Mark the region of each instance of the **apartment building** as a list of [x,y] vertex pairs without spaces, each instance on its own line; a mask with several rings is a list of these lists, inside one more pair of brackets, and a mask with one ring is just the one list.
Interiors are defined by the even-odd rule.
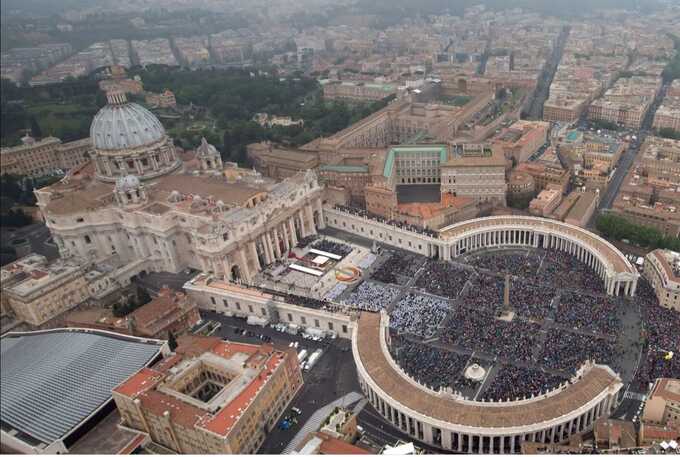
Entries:
[[656,293],[660,305],[680,312],[680,254],[669,250],[665,250],[657,249],[648,254],[645,258],[644,268],[643,272],[645,276],[650,282]]

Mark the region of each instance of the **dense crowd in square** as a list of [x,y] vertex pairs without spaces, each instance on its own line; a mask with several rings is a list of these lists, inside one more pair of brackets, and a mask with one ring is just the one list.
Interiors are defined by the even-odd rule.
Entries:
[[589,330],[589,331],[611,335],[617,334],[621,326],[621,322],[618,316],[618,311],[623,304],[614,298],[605,296],[592,296],[582,295],[570,292],[565,292],[561,294],[556,319],[557,323],[562,324],[577,329]]
[[514,253],[495,252],[493,253],[484,253],[480,255],[473,255],[466,258],[466,262],[478,268],[488,270],[495,272],[506,273],[519,276],[532,277],[536,274],[541,262],[541,256],[535,254],[530,252]]
[[395,299],[399,292],[399,289],[373,282],[365,282],[359,285],[342,303],[354,308],[366,311],[378,311],[385,308]]
[[552,302],[556,295],[555,289],[546,286],[538,285],[534,286],[527,283],[525,279],[520,280],[513,280],[511,284],[509,295],[510,306],[515,310],[518,315],[531,320],[537,321],[541,321],[553,314]]
[[399,332],[418,336],[425,339],[430,338],[435,335],[439,326],[446,317],[450,310],[447,302],[443,299],[421,294],[408,293],[398,301],[394,309],[390,315],[390,327]]
[[598,338],[593,335],[577,333],[566,331],[554,330],[549,332],[543,344],[541,353],[537,360],[538,363],[548,369],[559,370],[572,373],[586,361],[590,360],[600,364],[611,364],[616,359],[620,352],[614,340],[607,338]]
[[393,251],[388,253],[387,257],[372,274],[372,279],[385,283],[404,285],[409,280],[415,276],[419,264],[416,260],[417,256],[399,251]]
[[594,293],[604,293],[604,284],[602,280],[590,267],[573,256],[565,252],[549,250],[545,252],[536,280],[541,283],[548,283],[560,288],[575,290],[582,290]]
[[408,340],[397,335],[393,335],[391,339],[392,343],[390,349],[393,357],[406,373],[419,382],[435,390],[441,387],[453,387],[467,363],[469,356],[464,355]]
[[527,368],[510,365],[503,365],[485,390],[482,398],[486,400],[503,401],[513,400],[528,398],[548,392],[558,387],[566,381],[564,377],[548,373],[541,370]]
[[418,277],[415,284],[416,287],[429,293],[449,298],[456,298],[464,287],[471,274],[470,272],[458,266],[448,262],[442,262],[428,261],[424,267],[423,271]]
[[462,295],[458,301],[459,305],[472,311],[484,311],[488,313],[494,314],[502,308],[504,295],[504,281],[497,277],[484,274],[476,274],[471,279],[471,284],[464,295]]
[[540,330],[540,325],[518,319],[511,321],[498,320],[495,316],[481,312],[476,312],[463,308],[457,308],[447,320],[441,333],[441,341],[450,345],[471,351],[482,352],[504,358],[523,361],[531,360],[533,352],[536,346],[536,339]]

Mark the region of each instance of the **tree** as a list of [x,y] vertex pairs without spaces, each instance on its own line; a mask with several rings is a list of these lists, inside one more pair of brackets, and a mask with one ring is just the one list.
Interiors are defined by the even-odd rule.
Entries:
[[143,288],[139,287],[138,289],[137,300],[138,306],[141,306],[150,302],[151,298],[147,291]]
[[168,331],[168,344],[170,351],[174,352],[178,345],[175,337],[172,331]]
[[611,214],[606,214],[598,217],[596,224],[596,228],[606,237],[619,240],[627,240],[637,245],[654,249],[658,248],[669,249],[676,251],[680,250],[680,239],[673,236],[665,236],[656,228],[635,224],[622,217]]
[[30,120],[30,124],[31,136],[34,138],[38,139],[42,138],[42,131],[35,117],[36,116],[31,116]]

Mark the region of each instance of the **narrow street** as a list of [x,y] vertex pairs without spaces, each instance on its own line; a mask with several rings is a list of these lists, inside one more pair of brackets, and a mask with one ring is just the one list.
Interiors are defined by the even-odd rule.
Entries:
[[562,57],[563,52],[570,29],[566,26],[560,33],[555,44],[552,55],[547,62],[535,89],[528,111],[523,114],[522,118],[533,120],[542,120],[544,102],[548,99],[550,86]]

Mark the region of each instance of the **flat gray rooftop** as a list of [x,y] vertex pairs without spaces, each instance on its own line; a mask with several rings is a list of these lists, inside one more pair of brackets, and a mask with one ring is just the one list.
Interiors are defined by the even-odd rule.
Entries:
[[111,398],[111,390],[131,375],[149,363],[160,352],[160,346],[153,342],[145,343],[138,339],[92,331],[62,329],[51,331],[4,335],[0,340],[0,419],[4,430],[11,428],[29,436],[35,440],[48,444],[64,437]]

